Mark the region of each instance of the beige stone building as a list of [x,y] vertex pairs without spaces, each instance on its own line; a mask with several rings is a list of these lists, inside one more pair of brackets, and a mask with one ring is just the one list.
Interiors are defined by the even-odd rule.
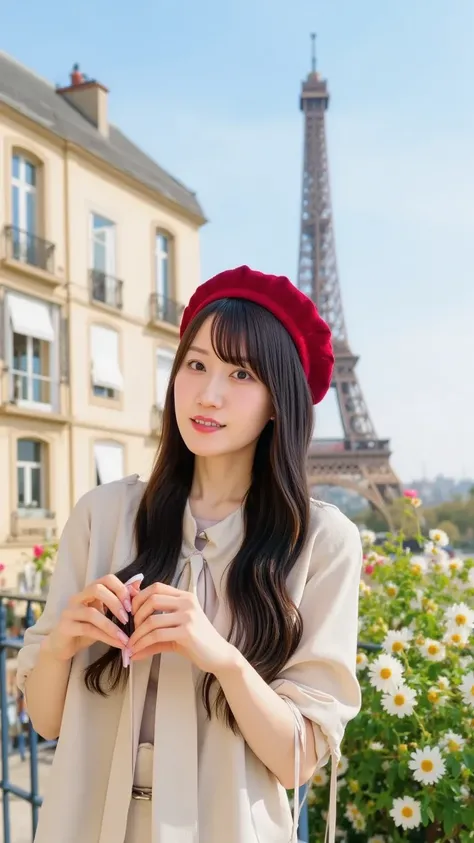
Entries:
[[160,413],[175,348],[182,307],[200,281],[199,231],[205,220],[195,194],[165,172],[107,120],[108,89],[73,69],[68,87],[57,89],[9,57],[0,53],[0,563],[4,563],[3,585],[14,585],[23,551],[58,536],[75,501],[91,487],[133,472],[148,475],[159,439]]

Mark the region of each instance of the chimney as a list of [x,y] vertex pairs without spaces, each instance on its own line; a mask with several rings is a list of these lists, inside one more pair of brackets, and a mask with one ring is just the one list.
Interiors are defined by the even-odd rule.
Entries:
[[87,119],[93,124],[104,137],[108,137],[108,124],[107,107],[108,89],[95,80],[91,80],[81,72],[78,64],[74,64],[70,76],[70,85],[62,88],[57,88],[57,93],[61,95]]

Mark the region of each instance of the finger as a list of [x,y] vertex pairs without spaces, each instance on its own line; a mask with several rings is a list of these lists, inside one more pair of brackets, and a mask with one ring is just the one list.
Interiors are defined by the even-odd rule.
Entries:
[[129,647],[133,648],[148,635],[156,631],[166,629],[175,629],[183,623],[184,617],[182,613],[176,612],[161,614],[153,614],[146,619],[140,626],[135,629],[129,641]]
[[91,624],[80,622],[73,622],[68,629],[68,633],[73,637],[81,638],[82,637],[89,639],[93,642],[101,642],[107,645],[121,650],[125,649],[127,645],[116,636],[109,636],[97,627]]
[[173,612],[178,611],[181,605],[179,597],[173,596],[163,595],[156,593],[150,596],[134,615],[134,623],[136,628],[145,621],[147,617],[157,612]]
[[145,601],[147,599],[153,594],[159,594],[174,597],[188,593],[176,588],[165,584],[156,582],[144,589],[141,589],[139,593],[134,598],[132,606],[132,612],[135,613]]
[[146,647],[146,648],[131,656],[131,661],[138,661],[146,659],[165,652],[174,651],[178,648],[175,642],[163,642],[163,643],[149,646],[151,647]]
[[121,641],[123,643],[128,643],[128,636],[114,624],[110,619],[106,617],[98,610],[92,607],[83,605],[74,607],[66,617],[75,622],[85,623],[99,631],[100,629],[101,634],[106,635],[109,639]]
[[[102,603],[121,623],[126,624],[128,621],[128,611],[124,605],[123,601],[119,598],[115,592],[111,590],[105,582],[97,581],[88,586],[79,594],[72,598],[73,605],[80,604],[84,605],[93,601],[98,601]],[[125,588],[126,597],[131,611],[131,605],[130,598]],[[124,592],[120,591],[121,595]]]
[[181,638],[182,632],[179,626],[174,628],[158,628],[151,631],[145,636],[144,636],[132,646],[129,641],[128,649],[131,651],[131,656],[142,652],[146,649],[151,648],[157,649],[157,645],[161,646],[162,644],[169,643],[173,644],[174,650],[178,644],[178,640]]

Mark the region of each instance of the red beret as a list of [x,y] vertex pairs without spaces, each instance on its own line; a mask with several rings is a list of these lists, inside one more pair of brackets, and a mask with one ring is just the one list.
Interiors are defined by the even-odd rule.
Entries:
[[210,303],[223,298],[241,298],[257,303],[271,312],[284,326],[294,341],[312,394],[313,404],[318,404],[325,396],[330,386],[334,363],[334,357],[331,340],[331,332],[328,326],[320,316],[313,302],[290,282],[287,277],[270,275],[255,271],[246,266],[242,266],[218,274],[198,287],[184,311],[180,328],[181,336],[198,313]]

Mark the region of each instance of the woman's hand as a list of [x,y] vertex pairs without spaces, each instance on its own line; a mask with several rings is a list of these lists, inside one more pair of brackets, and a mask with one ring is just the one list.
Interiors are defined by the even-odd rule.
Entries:
[[58,623],[45,640],[45,649],[59,661],[66,661],[95,642],[99,641],[122,650],[126,648],[128,641],[127,635],[105,615],[108,609],[123,624],[128,622],[128,614],[131,610],[131,601],[139,588],[140,582],[127,587],[114,574],[109,574],[91,583],[83,590],[71,598],[67,607],[62,613]]
[[135,631],[130,638],[128,648],[132,651],[131,660],[135,661],[168,651],[175,651],[187,657],[203,672],[215,673],[229,665],[232,660],[235,649],[216,630],[206,616],[194,594],[161,583],[154,583],[141,591],[132,599],[132,612],[134,616]]

